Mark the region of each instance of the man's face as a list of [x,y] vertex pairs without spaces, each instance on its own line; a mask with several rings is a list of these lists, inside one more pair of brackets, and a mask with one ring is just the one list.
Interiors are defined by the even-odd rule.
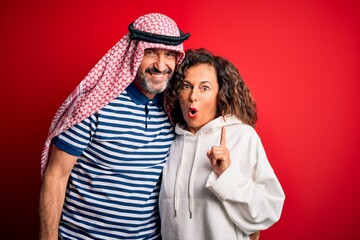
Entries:
[[144,50],[144,56],[134,81],[135,85],[150,99],[153,99],[156,94],[164,91],[166,87],[174,72],[176,64],[176,52],[169,50],[153,48],[149,48]]

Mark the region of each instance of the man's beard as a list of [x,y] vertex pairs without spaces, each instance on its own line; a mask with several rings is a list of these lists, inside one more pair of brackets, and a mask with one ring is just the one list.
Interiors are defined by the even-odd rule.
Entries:
[[[163,92],[166,88],[172,76],[172,72],[171,69],[161,72],[154,68],[147,68],[144,74],[142,74],[138,71],[136,78],[137,82],[142,86],[143,91],[153,94],[157,94]],[[146,73],[153,74],[157,74],[155,73],[162,74],[167,74],[168,78],[164,81],[155,83],[146,77]]]

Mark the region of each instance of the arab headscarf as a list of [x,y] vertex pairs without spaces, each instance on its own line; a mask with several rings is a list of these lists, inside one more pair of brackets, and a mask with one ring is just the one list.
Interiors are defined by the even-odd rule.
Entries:
[[182,42],[191,36],[182,32],[171,18],[159,13],[151,13],[141,16],[129,25],[129,32],[114,45],[100,60],[90,71],[63,103],[57,111],[52,121],[46,141],[42,152],[41,165],[41,174],[43,175],[48,161],[51,142],[54,137],[97,112],[118,96],[134,80],[144,55],[144,50],[148,48],[157,48],[175,51],[177,52],[177,64],[180,64],[185,55]]

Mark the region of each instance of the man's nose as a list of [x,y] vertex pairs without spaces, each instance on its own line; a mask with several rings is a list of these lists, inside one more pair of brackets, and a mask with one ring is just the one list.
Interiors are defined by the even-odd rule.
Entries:
[[154,67],[160,72],[165,72],[168,68],[165,60],[165,56],[162,54],[158,54],[156,61],[154,63]]

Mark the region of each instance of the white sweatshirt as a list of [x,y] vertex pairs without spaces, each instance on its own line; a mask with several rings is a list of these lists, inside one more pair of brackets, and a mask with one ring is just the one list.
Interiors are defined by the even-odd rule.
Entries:
[[[182,240],[222,240],[249,239],[248,235],[260,230],[266,229],[279,220],[285,197],[283,190],[268,160],[260,139],[253,128],[243,123],[235,117],[231,116],[225,120],[221,117],[213,120],[201,128],[195,135],[177,124],[175,128],[177,135],[170,149],[170,155],[163,172],[162,186],[160,192],[159,203],[161,222],[161,231],[163,240],[177,239]],[[210,161],[205,154],[213,146],[220,146],[221,126],[226,126],[226,144],[230,152],[231,164],[218,178],[211,168]]]

